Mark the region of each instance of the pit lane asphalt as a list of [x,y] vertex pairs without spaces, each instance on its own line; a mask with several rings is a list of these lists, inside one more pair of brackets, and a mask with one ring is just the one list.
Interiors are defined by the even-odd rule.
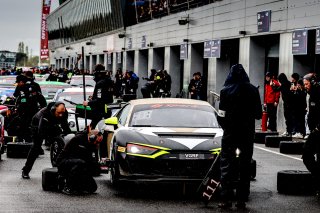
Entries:
[[[206,208],[194,195],[194,187],[187,186],[185,195],[182,192],[184,188],[180,185],[136,185],[125,190],[118,191],[110,186],[109,175],[104,174],[96,178],[98,189],[96,194],[84,196],[69,196],[55,192],[47,192],[42,190],[41,183],[41,172],[43,168],[50,167],[49,154],[47,150],[45,155],[39,157],[36,161],[33,169],[30,174],[31,180],[23,180],[21,177],[21,169],[25,163],[25,159],[8,159],[4,153],[3,157],[3,161],[0,162],[0,212],[140,212],[184,212],[223,212],[238,211],[234,206],[231,210],[221,210],[217,208],[218,201],[213,201]],[[256,180],[251,183],[251,191],[250,200],[248,203],[248,209],[242,212],[320,212],[320,202],[316,200],[314,196],[293,196],[279,194],[276,189],[277,188],[276,177],[278,171],[287,169],[300,170],[306,170],[301,160],[299,155],[283,155],[279,153],[279,149],[273,148],[267,148],[260,144],[255,144],[254,158],[257,162],[257,175]]]

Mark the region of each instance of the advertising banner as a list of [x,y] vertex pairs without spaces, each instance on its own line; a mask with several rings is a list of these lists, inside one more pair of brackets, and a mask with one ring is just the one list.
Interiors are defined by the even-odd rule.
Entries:
[[211,45],[212,41],[205,41],[204,44],[204,58],[211,58]]
[[220,58],[221,50],[221,40],[212,40],[211,49],[211,57],[216,58]]
[[110,65],[112,64],[112,53],[107,53],[107,64]]
[[316,54],[320,54],[320,28],[317,28],[316,31],[316,43],[315,52]]
[[306,55],[307,53],[307,46],[308,34],[308,30],[304,29],[305,30],[299,30],[293,31],[292,36],[292,54],[295,55]]
[[188,58],[188,44],[186,43],[182,44],[180,46],[180,59],[183,60]]
[[268,32],[270,31],[271,15],[271,11],[269,10],[267,11],[262,11],[257,13],[257,21],[258,33],[263,32]]
[[47,19],[48,14],[49,16],[51,4],[51,0],[43,0],[42,5],[41,25],[41,34],[40,53],[40,59],[43,60],[47,59],[49,58],[48,39]]
[[146,36],[144,36],[146,35],[142,36],[141,44],[141,48],[146,48]]
[[128,49],[132,49],[132,38],[128,38]]
[[122,53],[120,52],[118,52],[116,53],[117,57],[117,63],[120,64],[122,63]]

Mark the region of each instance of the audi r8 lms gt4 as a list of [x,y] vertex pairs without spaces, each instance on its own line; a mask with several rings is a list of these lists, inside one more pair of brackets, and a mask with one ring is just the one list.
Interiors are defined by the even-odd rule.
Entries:
[[214,160],[219,155],[221,148],[221,139],[223,131],[219,126],[216,117],[215,109],[208,102],[186,99],[162,98],[160,99],[146,99],[132,100],[121,109],[115,116],[105,120],[104,132],[110,132],[114,128],[114,134],[110,142],[110,155],[114,165],[111,169],[111,182],[115,184],[121,181],[159,181],[163,182],[192,181],[201,181],[208,171]]

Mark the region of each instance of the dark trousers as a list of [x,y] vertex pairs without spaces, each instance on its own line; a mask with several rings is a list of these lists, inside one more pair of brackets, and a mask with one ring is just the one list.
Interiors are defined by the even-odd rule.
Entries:
[[272,103],[268,103],[267,105],[268,121],[268,129],[270,129],[272,131],[277,131],[277,107]]
[[303,110],[295,110],[293,113],[293,132],[296,133],[300,133],[304,135],[306,134],[305,117],[306,112],[305,109],[301,109]]
[[32,129],[33,133],[32,138],[33,144],[28,154],[28,156],[24,168],[23,166],[23,170],[27,173],[29,173],[31,170],[33,166],[35,161],[39,155],[43,141],[39,138],[37,133],[34,133],[38,130],[36,129]]
[[[312,131],[309,136],[305,144],[304,148],[303,155],[302,154],[303,161],[306,167],[311,173],[315,181],[315,186],[317,190],[320,190],[320,141],[320,132],[318,131]],[[317,160],[315,157],[316,154]]]
[[95,181],[92,176],[92,172],[89,167],[88,163],[81,159],[67,159],[62,161],[60,165],[58,167],[59,175],[65,177],[66,183],[67,186],[71,189],[78,192],[83,192],[85,191],[91,193],[95,192],[97,189],[97,185]]
[[[234,181],[238,180],[236,187],[236,197],[237,201],[247,202],[250,192],[250,165],[253,153],[253,134],[249,134],[245,137],[238,138],[240,134],[230,134],[226,133],[228,134],[224,134],[222,141],[222,145],[220,166],[221,174],[221,196],[222,200],[226,201],[230,201],[233,197]],[[238,147],[240,151],[240,154],[238,158],[236,156],[236,150]]]
[[292,134],[293,130],[293,111],[291,107],[288,107],[285,103],[284,106],[284,114],[286,126],[286,131],[290,134]]

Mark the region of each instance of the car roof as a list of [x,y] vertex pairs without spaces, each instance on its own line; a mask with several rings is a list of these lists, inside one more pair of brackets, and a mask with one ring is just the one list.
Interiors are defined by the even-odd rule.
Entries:
[[[62,93],[63,92],[83,92],[83,87],[73,87],[71,88],[67,88],[63,89]],[[94,90],[94,88],[90,87],[86,87],[86,92],[93,92]]]
[[68,83],[53,81],[38,81],[40,82],[36,82],[40,85],[59,85],[63,86],[70,85]]
[[197,100],[192,99],[174,98],[149,98],[145,99],[140,99],[132,100],[129,102],[133,105],[137,105],[154,104],[187,104],[196,105],[211,106],[208,102]]

